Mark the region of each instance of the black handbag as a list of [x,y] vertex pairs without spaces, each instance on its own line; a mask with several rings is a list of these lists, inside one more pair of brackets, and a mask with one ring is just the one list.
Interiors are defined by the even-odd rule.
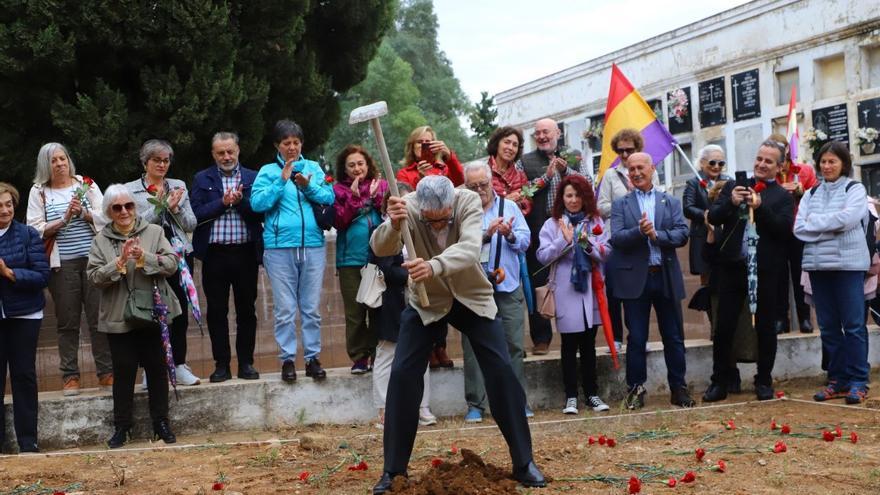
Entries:
[[334,205],[325,205],[316,203],[309,201],[313,211],[316,223],[320,229],[327,231],[334,227],[335,219],[335,209]]

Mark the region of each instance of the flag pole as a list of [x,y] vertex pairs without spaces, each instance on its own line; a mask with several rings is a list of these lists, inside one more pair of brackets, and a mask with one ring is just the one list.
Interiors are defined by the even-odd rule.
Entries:
[[683,151],[678,143],[674,143],[675,148],[681,155],[687,164],[694,173],[697,178],[701,177],[700,176],[698,171],[692,163],[687,155]]

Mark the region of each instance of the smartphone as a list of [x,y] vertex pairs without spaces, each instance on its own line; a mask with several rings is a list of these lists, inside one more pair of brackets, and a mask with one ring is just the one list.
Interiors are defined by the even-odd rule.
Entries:
[[748,180],[746,171],[735,171],[735,185],[743,187],[748,188]]
[[435,157],[430,148],[432,143],[421,143],[420,158],[421,161],[425,161],[429,163],[433,163],[435,161]]

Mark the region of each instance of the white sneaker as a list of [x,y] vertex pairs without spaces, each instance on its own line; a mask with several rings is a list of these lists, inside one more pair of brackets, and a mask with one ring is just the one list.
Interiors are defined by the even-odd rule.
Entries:
[[437,418],[431,412],[429,408],[425,407],[426,408],[420,408],[419,413],[419,425],[424,426],[429,426],[437,424]]
[[145,370],[143,370],[142,373],[142,379],[141,388],[143,391],[147,391],[148,389],[147,376]]
[[610,408],[607,404],[603,402],[601,398],[597,396],[590,396],[587,400],[588,406],[592,407],[593,411],[598,412],[608,411]]
[[200,379],[192,373],[191,368],[186,364],[176,365],[176,377],[178,385],[187,385],[185,386],[200,385]]
[[565,406],[562,411],[563,414],[574,414],[574,415],[578,414],[577,401],[577,397],[570,397],[566,399]]

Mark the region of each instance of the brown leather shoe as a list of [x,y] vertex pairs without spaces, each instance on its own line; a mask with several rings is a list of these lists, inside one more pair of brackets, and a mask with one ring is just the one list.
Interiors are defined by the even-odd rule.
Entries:
[[549,352],[549,343],[544,342],[540,343],[536,343],[531,354],[536,355],[547,355]]
[[449,357],[446,352],[446,347],[436,347],[433,354],[435,355],[438,362],[439,367],[444,368],[450,368],[454,367],[454,363]]
[[63,387],[63,396],[74,396],[79,395],[80,391],[80,377],[77,375],[71,375],[64,378]]
[[431,369],[435,369],[440,367],[440,363],[437,357],[437,354],[436,349],[433,349],[430,354],[429,359],[429,366]]
[[114,380],[114,376],[112,372],[106,373],[98,376],[99,386],[104,389],[111,389],[113,385]]

